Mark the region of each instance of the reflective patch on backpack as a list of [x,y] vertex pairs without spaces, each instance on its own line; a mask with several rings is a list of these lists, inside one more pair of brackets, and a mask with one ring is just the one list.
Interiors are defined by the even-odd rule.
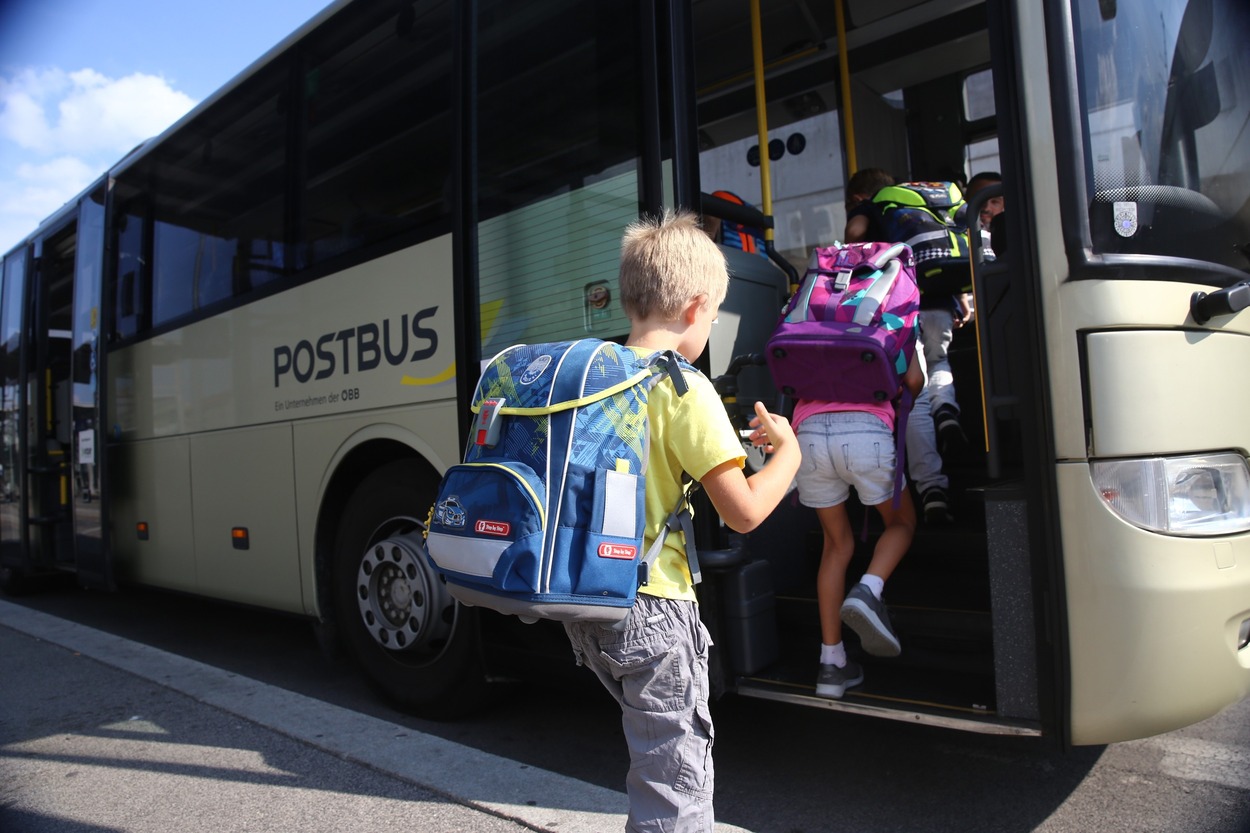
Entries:
[[545,370],[550,366],[552,359],[551,355],[542,355],[532,361],[522,374],[519,380],[520,385],[530,385],[539,379]]

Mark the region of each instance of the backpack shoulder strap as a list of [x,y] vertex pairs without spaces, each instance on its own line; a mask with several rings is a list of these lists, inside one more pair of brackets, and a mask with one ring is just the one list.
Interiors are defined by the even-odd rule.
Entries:
[[892,259],[884,267],[877,269],[880,273],[859,301],[852,322],[862,326],[869,325],[883,304],[893,286],[901,268],[898,260]]
[[676,505],[662,526],[660,532],[639,563],[640,584],[646,585],[649,577],[650,566],[659,555],[669,532],[681,530],[683,534],[687,562],[694,586],[701,583],[701,574],[695,545],[690,498],[700,487],[699,483],[683,475],[683,487],[681,496]]
[[[683,472],[683,486],[681,496],[661,527],[660,532],[639,563],[640,584],[645,585],[648,581],[650,566],[659,555],[669,532],[681,530],[683,534],[687,559],[693,584],[701,583],[701,577],[694,540],[694,535],[690,497],[699,488],[699,484]],[[684,375],[685,370],[698,372],[696,368],[672,349],[654,353],[648,360],[648,364],[661,370],[653,377],[657,383],[666,376],[672,380],[678,396],[684,396],[689,387]]]
[[675,351],[670,349],[656,352],[646,359],[646,365],[653,376],[652,384],[656,383],[666,376],[672,380],[678,396],[683,396],[688,390],[688,384],[684,376],[685,369],[696,372],[698,370]]

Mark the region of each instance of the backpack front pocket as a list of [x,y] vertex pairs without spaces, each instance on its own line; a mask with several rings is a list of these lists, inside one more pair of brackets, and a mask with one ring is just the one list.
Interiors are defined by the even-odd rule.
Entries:
[[546,528],[545,491],[542,482],[528,466],[514,461],[464,463],[451,467],[443,479],[431,519],[427,545],[431,558],[441,570],[472,578],[501,590],[537,590],[544,532]]

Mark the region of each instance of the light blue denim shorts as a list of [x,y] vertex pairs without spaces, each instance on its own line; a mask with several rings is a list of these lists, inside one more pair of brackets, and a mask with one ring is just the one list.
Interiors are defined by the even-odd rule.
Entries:
[[804,420],[800,425],[797,433],[802,459],[797,478],[799,500],[803,505],[814,508],[824,508],[842,504],[848,499],[850,487],[854,487],[862,504],[874,506],[893,498],[895,467],[895,439],[892,431],[876,415],[853,411],[816,414]]

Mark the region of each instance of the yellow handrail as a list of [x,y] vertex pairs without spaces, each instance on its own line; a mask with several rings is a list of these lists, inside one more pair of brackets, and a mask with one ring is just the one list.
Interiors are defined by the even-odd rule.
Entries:
[[[766,108],[760,8],[759,0],[751,0],[750,6],[751,16],[755,96],[761,180],[761,212],[767,216],[772,216],[770,165]],[[766,228],[764,232],[766,241],[774,241],[774,228]]]
[[837,45],[838,51],[842,101],[840,114],[844,131],[847,172],[847,176],[853,175],[858,169],[854,130],[848,57],[847,50],[843,0],[835,0]]

